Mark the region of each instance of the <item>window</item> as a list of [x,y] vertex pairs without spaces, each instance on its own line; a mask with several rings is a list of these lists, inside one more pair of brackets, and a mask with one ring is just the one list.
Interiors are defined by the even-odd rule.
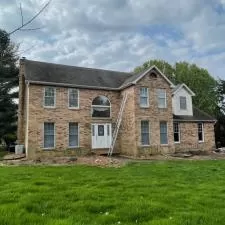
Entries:
[[176,143],[180,143],[180,128],[179,123],[175,123],[173,124],[174,132],[174,142]]
[[199,142],[204,142],[204,134],[203,127],[203,123],[198,123],[198,138]]
[[167,131],[167,122],[160,122],[160,143],[163,144],[168,144]]
[[54,148],[55,146],[55,127],[54,123],[44,123],[44,148]]
[[187,106],[186,97],[180,96],[180,109],[182,110],[186,110],[187,108]]
[[78,123],[69,123],[69,147],[78,147],[79,145],[79,130]]
[[69,88],[68,91],[68,104],[69,108],[79,108],[79,91],[77,89],[73,88]]
[[56,90],[54,87],[53,87],[45,87],[44,90],[44,106],[47,107],[55,107]]
[[147,87],[141,87],[140,90],[140,106],[143,107],[149,107],[149,91]]
[[103,96],[99,96],[95,98],[92,102],[92,117],[110,117],[110,103],[107,97]]
[[149,131],[149,121],[141,121],[141,145],[148,145],[150,144]]
[[164,89],[157,89],[157,93],[158,103],[158,108],[166,108],[167,107],[166,100],[166,90]]

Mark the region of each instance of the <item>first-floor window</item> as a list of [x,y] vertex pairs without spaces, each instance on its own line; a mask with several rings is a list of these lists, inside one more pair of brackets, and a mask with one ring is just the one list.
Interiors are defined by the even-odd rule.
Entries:
[[198,140],[199,142],[203,142],[204,140],[203,124],[204,123],[198,123]]
[[163,144],[168,144],[167,129],[167,122],[160,122],[160,143]]
[[69,123],[69,147],[78,147],[79,145],[79,130],[78,123]]
[[44,148],[54,148],[55,146],[55,124],[53,123],[44,123]]
[[141,121],[141,145],[148,145],[150,144],[149,133],[149,121]]
[[179,143],[180,141],[180,129],[179,122],[178,124],[177,122],[173,124],[174,132],[174,142]]

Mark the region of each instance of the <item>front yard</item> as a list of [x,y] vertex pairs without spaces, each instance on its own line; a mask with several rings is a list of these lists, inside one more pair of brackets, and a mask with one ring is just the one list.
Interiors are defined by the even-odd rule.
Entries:
[[99,224],[126,224],[177,225],[199,225],[203,224],[218,225],[225,224],[225,161],[210,160],[212,161],[161,161],[136,163],[132,163],[120,168],[103,168],[77,165],[73,166],[6,166],[0,167],[0,224],[5,225],[27,225],[25,224],[65,225],[86,224],[84,225]]

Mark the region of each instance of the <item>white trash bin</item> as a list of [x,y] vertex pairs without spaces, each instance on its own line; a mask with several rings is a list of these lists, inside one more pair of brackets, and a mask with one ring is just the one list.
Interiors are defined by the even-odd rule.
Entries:
[[23,154],[24,146],[25,145],[16,145],[15,148],[15,154]]

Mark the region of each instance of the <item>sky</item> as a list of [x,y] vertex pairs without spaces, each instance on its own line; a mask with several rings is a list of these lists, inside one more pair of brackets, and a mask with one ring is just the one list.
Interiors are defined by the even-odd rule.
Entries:
[[[162,59],[167,61],[172,64],[179,61],[187,61],[195,64],[208,70],[213,77],[225,79],[225,0],[104,0],[52,0],[48,8],[31,24],[26,28],[33,28],[40,27],[41,29],[34,31],[18,31],[11,36],[11,40],[20,45],[19,52],[20,56],[25,56],[27,59],[85,67],[100,68],[122,71],[131,71],[136,67],[151,59]],[[48,0],[0,0],[0,28],[10,32],[21,24],[20,3],[22,4],[24,19],[26,21],[41,9],[41,8]]]

